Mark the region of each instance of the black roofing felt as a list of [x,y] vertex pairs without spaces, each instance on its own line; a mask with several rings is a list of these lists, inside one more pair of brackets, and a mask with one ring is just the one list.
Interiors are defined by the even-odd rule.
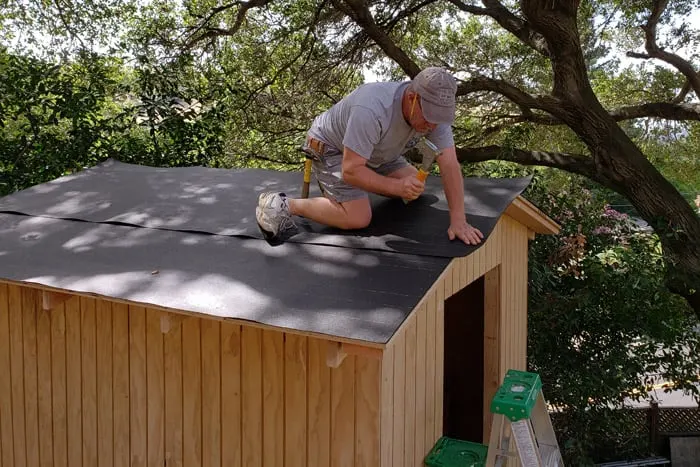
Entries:
[[31,282],[77,292],[84,292],[209,315],[241,319],[287,328],[379,343],[385,343],[447,265],[448,259],[394,254],[384,252],[290,243],[273,248],[261,240],[235,238],[5,214],[0,214],[0,277],[11,280]]
[[[0,212],[17,213],[100,222],[116,222],[134,226],[257,238],[262,238],[255,222],[255,207],[260,191],[282,191],[291,196],[299,196],[303,178],[301,172],[283,172],[254,169],[229,170],[198,167],[176,168],[156,168],[123,163],[109,159],[98,166],[33,187],[0,199]],[[449,214],[440,177],[429,177],[425,192],[420,198],[406,205],[402,200],[372,195],[373,219],[369,227],[360,231],[343,231],[303,220],[298,223],[300,232],[288,241],[321,244],[434,256],[451,257],[468,255],[477,248],[458,241],[450,241],[446,233],[449,222]],[[498,179],[490,178],[465,178],[465,206],[469,221],[487,235],[491,232],[502,212],[528,186],[531,177]],[[312,183],[311,196],[318,195],[318,188]]]
[[[385,344],[454,256],[468,254],[475,249],[447,239],[447,208],[439,178],[430,177],[424,197],[406,206],[401,200],[372,197],[374,215],[371,227],[359,232],[343,232],[302,221],[302,232],[283,245],[272,248],[261,238],[254,221],[254,207],[260,190],[281,190],[293,196],[300,192],[301,174],[250,169],[234,170],[203,168],[154,168],[108,161],[95,167],[1,198],[0,201],[0,240],[0,278],[21,281],[216,316],[241,319],[290,329]],[[488,236],[505,208],[530,182],[526,179],[465,179],[465,200],[469,219]],[[312,197],[319,191],[312,186]]]

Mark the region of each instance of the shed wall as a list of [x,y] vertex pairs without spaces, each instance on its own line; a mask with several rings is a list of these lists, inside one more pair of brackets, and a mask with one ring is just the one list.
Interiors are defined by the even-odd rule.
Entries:
[[[485,275],[485,320],[484,343],[485,348],[484,403],[490,401],[507,369],[525,369],[527,337],[527,275],[528,229],[508,216],[503,216],[484,245],[469,256],[454,259],[392,339],[384,353],[382,365],[381,416],[381,467],[421,466],[425,456],[443,433],[444,335],[444,311],[445,299]],[[486,410],[484,423],[485,443],[491,419]]]
[[[74,296],[50,311],[41,310],[41,290],[0,282],[0,467],[44,466],[261,466],[379,465],[379,434],[380,360],[349,354],[337,369],[326,366],[326,340],[194,317],[181,321],[172,313],[97,299]],[[163,333],[162,324],[170,324],[170,331]]]

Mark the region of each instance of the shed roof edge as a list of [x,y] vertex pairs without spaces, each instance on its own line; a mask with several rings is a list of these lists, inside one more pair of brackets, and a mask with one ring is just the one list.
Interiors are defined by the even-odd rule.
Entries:
[[560,230],[560,226],[553,220],[545,214],[533,204],[519,194],[506,209],[505,214],[511,217],[529,228],[535,232],[541,234],[558,234]]

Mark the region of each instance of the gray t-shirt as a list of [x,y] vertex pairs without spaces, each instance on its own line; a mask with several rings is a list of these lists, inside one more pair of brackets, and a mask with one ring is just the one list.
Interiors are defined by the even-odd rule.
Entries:
[[[324,113],[316,117],[310,129],[309,134],[342,152],[346,146],[368,160],[368,167],[376,168],[399,157],[414,146],[422,135],[414,130],[404,119],[401,109],[401,101],[403,93],[409,82],[370,83],[361,85]],[[451,126],[443,124],[424,136],[441,149],[453,146],[454,142]]]

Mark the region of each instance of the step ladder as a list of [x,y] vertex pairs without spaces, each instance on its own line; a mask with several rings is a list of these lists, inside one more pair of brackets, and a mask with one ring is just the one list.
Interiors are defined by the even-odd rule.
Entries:
[[[531,467],[563,467],[563,462],[542,391],[542,383],[538,374],[514,370],[508,370],[501,385],[492,400],[490,408],[493,417],[485,467],[510,467],[514,466]],[[519,463],[507,462],[518,459]],[[512,441],[516,444],[513,451]]]

